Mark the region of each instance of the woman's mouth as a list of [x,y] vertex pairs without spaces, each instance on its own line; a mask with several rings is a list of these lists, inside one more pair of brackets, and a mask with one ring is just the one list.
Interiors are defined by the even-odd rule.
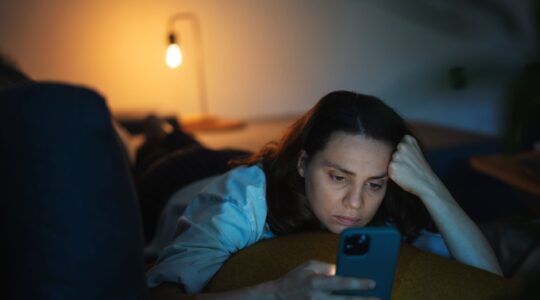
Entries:
[[352,226],[357,224],[360,220],[359,218],[354,218],[342,216],[334,216],[338,223],[344,226]]

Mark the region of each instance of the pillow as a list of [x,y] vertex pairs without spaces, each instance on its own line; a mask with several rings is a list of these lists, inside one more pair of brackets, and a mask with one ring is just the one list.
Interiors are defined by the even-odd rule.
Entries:
[[236,159],[251,154],[242,150],[229,149],[215,150],[203,148],[197,145],[191,145],[186,147],[174,150],[151,163],[142,173],[135,176],[137,190],[142,212],[145,239],[146,243],[150,243],[154,237],[155,232],[158,224],[160,215],[172,195],[180,189],[199,180],[223,173],[230,169],[229,160]]
[[[407,244],[402,244],[400,252],[393,289],[393,299],[498,299],[517,292],[517,285],[512,281],[473,267],[429,253],[419,250]],[[300,265],[309,260],[317,260],[334,263],[337,251],[338,235],[325,232],[307,232],[309,233],[294,234],[260,242],[233,255],[224,265],[205,288],[205,292],[219,292],[253,285],[278,278]]]

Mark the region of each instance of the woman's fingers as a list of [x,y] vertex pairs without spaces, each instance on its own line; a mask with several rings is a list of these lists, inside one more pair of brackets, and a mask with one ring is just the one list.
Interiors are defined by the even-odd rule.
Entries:
[[370,279],[364,279],[348,277],[334,276],[335,272],[335,265],[317,261],[310,261],[304,265],[304,270],[314,272],[309,275],[308,282],[309,286],[313,289],[326,291],[345,290],[362,290],[373,289],[375,286],[375,282]]
[[398,159],[414,158],[418,156],[421,152],[419,145],[415,138],[409,135],[405,135],[402,140],[398,145],[396,150],[393,155],[393,158]]
[[304,264],[304,265],[300,266],[300,268],[311,271],[317,274],[327,275],[328,276],[335,275],[336,266],[333,264],[326,263],[314,260],[311,260]]
[[354,278],[350,277],[332,276],[313,276],[310,281],[311,288],[318,290],[332,292],[330,291],[351,290],[366,290],[373,289],[376,284],[374,280],[368,279]]
[[424,164],[422,161],[422,155],[416,140],[411,135],[405,135],[400,143],[398,144],[397,149],[393,154],[388,170],[390,178],[407,191],[414,192],[418,177],[424,172]]
[[278,280],[275,292],[279,299],[311,299],[315,298],[328,299],[368,299],[352,296],[334,295],[332,292],[346,290],[367,290],[375,287],[375,281],[368,279],[364,279],[335,276],[335,265],[317,261],[310,261],[297,268]]
[[392,159],[388,168],[389,177],[403,189],[416,195],[422,198],[422,194],[429,192],[431,186],[437,183],[436,176],[427,162],[415,138],[409,135],[405,135],[392,156]]

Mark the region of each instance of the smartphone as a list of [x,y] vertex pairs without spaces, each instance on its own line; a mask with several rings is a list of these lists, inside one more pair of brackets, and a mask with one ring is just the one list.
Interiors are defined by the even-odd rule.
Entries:
[[345,295],[366,296],[373,296],[378,297],[383,300],[389,300],[391,296],[393,281],[400,247],[401,239],[399,231],[392,227],[365,227],[361,228],[349,228],[344,230],[340,236],[337,258],[336,275],[347,277],[353,277],[371,279],[377,283],[375,289],[359,291],[359,290],[336,291],[335,294]]

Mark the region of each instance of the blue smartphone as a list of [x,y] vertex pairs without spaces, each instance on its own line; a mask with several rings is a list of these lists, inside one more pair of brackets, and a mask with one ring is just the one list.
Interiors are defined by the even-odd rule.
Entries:
[[373,296],[378,297],[383,300],[389,300],[391,296],[393,281],[400,247],[401,239],[399,231],[392,227],[364,227],[362,228],[349,228],[344,230],[340,236],[337,258],[336,275],[347,277],[353,277],[371,279],[376,282],[376,288],[369,290],[357,291],[336,291],[335,294],[345,295],[366,296]]

